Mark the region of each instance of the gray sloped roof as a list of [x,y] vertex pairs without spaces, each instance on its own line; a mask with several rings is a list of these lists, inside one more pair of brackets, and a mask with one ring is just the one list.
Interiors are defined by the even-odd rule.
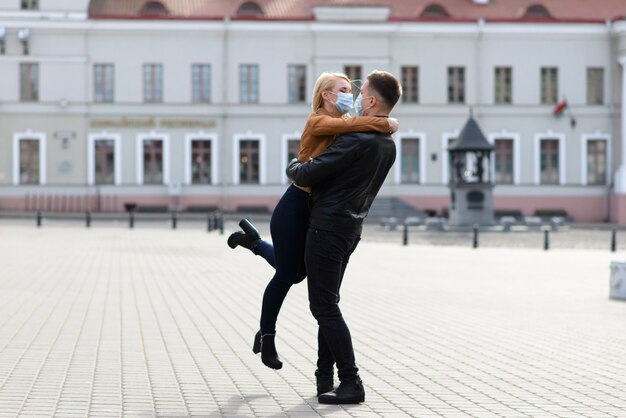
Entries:
[[463,128],[455,144],[448,149],[452,151],[490,151],[494,149],[494,146],[488,142],[477,123],[471,115]]

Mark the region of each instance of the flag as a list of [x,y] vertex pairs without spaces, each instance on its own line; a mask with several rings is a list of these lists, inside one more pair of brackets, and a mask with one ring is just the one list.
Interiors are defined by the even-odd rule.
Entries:
[[567,101],[565,100],[563,100],[557,104],[553,110],[553,114],[555,117],[559,117],[562,116],[567,108]]

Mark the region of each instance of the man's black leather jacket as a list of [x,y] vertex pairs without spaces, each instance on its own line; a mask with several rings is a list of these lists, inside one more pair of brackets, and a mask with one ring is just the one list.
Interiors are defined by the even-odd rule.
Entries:
[[325,152],[305,163],[299,163],[295,158],[289,165],[286,172],[288,177],[299,185],[312,187],[310,226],[322,230],[361,234],[363,220],[367,215],[371,205],[395,160],[396,150],[394,142],[389,134],[368,133],[351,133],[338,136],[333,143]]

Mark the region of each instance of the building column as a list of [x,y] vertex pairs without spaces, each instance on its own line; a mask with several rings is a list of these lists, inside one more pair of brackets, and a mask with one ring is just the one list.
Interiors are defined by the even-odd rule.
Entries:
[[622,67],[622,85],[621,108],[621,136],[620,144],[621,152],[620,165],[616,171],[614,180],[615,188],[615,193],[620,194],[626,194],[626,139],[625,141],[626,133],[626,56],[622,56],[618,60]]

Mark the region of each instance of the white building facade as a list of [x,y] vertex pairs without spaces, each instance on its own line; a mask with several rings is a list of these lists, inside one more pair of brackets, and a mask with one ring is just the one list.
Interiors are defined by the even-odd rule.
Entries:
[[[0,210],[123,211],[125,203],[181,210],[221,209],[226,211],[272,209],[287,186],[283,168],[297,149],[299,136],[310,109],[310,98],[316,77],[323,71],[337,71],[361,78],[374,69],[390,71],[402,79],[405,95],[392,114],[401,121],[395,137],[399,155],[380,195],[400,199],[420,209],[443,213],[449,205],[447,148],[472,112],[488,139],[497,147],[492,169],[496,172],[495,211],[521,211],[524,215],[562,209],[578,221],[611,221],[626,224],[626,149],[623,145],[626,85],[626,21],[524,21],[394,20],[390,2],[374,7],[311,7],[312,19],[162,18],[110,18],[88,14],[89,1],[38,1],[31,9],[20,0],[0,0],[0,145]],[[553,110],[566,99],[568,106],[562,117],[554,117]],[[159,8],[157,1],[143,6]]]

